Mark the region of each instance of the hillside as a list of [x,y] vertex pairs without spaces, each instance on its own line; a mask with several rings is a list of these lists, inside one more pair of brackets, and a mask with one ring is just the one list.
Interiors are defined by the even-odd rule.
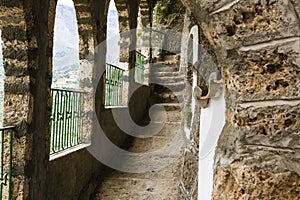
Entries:
[[[55,25],[54,30],[53,65],[53,76],[52,87],[58,88],[73,89],[78,88],[78,80],[77,80],[79,64],[78,46],[79,42],[77,27],[76,14],[74,8],[71,6],[66,4],[58,3],[56,11]],[[68,84],[66,83],[68,79]]]

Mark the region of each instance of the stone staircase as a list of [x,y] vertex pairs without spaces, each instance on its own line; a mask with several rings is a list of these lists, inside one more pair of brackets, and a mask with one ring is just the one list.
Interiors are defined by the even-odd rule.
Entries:
[[[142,173],[129,173],[117,171],[114,171],[105,177],[103,181],[91,199],[98,200],[174,200],[179,199],[180,172],[183,160],[183,150],[178,146],[179,149],[174,155],[174,162],[161,170]],[[167,64],[161,63],[154,64],[151,71],[151,82],[156,83],[155,88],[156,105],[164,106],[167,118],[164,126],[159,133],[149,138],[135,138],[129,146],[129,152],[141,153],[157,151],[166,146],[170,145],[170,143],[175,137],[179,136],[179,142],[183,147],[184,141],[184,137],[181,128],[181,108],[179,103],[182,101],[182,91],[184,88],[184,77],[180,75],[180,74],[176,68],[176,63],[172,61],[172,56]],[[165,155],[160,155],[162,156],[154,159],[164,159]],[[149,123],[146,118],[144,121],[145,124]]]
[[155,83],[155,94],[158,98],[157,102],[164,103],[178,103],[183,101],[183,91],[185,88],[185,79],[184,75],[179,72],[178,66],[176,63],[175,56],[167,56],[169,57],[165,57],[166,61],[162,62],[155,63],[152,67],[151,73],[151,77],[150,79],[151,83]]

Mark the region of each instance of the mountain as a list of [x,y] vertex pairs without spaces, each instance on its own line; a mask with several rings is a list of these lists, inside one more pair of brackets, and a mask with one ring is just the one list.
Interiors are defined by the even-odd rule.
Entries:
[[[79,42],[76,17],[75,9],[72,4],[66,4],[58,3],[56,13],[55,25],[54,36],[54,47],[53,70],[53,84],[56,88],[60,86],[55,83],[62,81],[57,81],[63,79],[68,79],[77,75],[79,66],[79,54],[78,56]],[[107,33],[108,37],[107,44],[107,63],[115,64],[119,55],[119,47],[118,45],[119,37],[117,33],[119,32],[118,19],[118,13],[112,0],[111,2],[108,14],[108,26]]]
[[[65,4],[58,3],[57,5],[56,12],[54,32],[53,63],[53,87],[61,87],[62,81],[60,80],[68,80],[73,73],[76,77],[78,73],[79,63],[79,39],[77,27],[76,14],[73,6]],[[78,85],[70,85],[70,89],[75,89]]]

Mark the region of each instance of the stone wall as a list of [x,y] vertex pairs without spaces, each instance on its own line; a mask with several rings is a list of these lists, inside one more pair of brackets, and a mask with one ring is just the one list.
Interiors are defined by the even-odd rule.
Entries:
[[13,136],[13,175],[12,184],[13,198],[35,199],[41,199],[45,189],[46,171],[49,158],[49,131],[50,109],[50,90],[52,65],[51,61],[52,49],[52,35],[47,33],[53,31],[54,16],[47,13],[53,12],[55,1],[43,1],[34,0],[30,1],[0,1],[1,17],[0,24],[2,32],[3,52],[5,75],[4,126],[9,125],[16,126],[15,132]]
[[[13,199],[75,199],[88,197],[97,185],[93,177],[101,177],[101,172],[103,165],[90,155],[85,148],[53,160],[49,162],[50,130],[49,124],[52,101],[50,92],[52,77],[52,63],[53,33],[56,4],[56,0],[42,1],[38,0],[20,1],[0,1],[0,9],[1,13],[0,26],[2,31],[3,55],[5,74],[4,126],[11,125],[16,127],[13,137],[13,168],[12,189]],[[96,101],[96,110],[101,123],[105,123],[107,133],[115,144],[121,146],[128,136],[118,129],[111,115],[111,110],[103,108],[103,82],[96,81],[98,76],[105,68],[105,60],[106,50],[101,48],[99,52],[94,52],[95,47],[106,39],[106,19],[109,1],[96,1],[74,0],[78,24],[80,57],[81,63],[80,70],[90,71],[89,76],[83,76],[80,83],[81,89],[93,94],[97,87],[100,101]],[[148,105],[147,100],[150,94],[150,88],[142,86],[132,98],[131,113],[135,121],[142,119],[147,111]],[[138,8],[138,3],[132,4],[128,7],[126,1],[117,1],[127,14],[126,23],[128,28],[135,28]],[[86,104],[88,117],[92,116],[95,100],[89,97]],[[134,53],[132,52],[128,61],[130,69],[134,64]],[[129,38],[130,45],[135,43],[135,38]],[[88,132],[93,132],[92,123]],[[94,57],[98,62],[94,64]],[[137,87],[133,83],[132,87]]]
[[215,159],[215,169],[213,199],[297,199],[299,195],[299,186],[300,178],[298,157],[299,153],[299,112],[300,103],[299,98],[300,76],[299,72],[300,60],[300,23],[299,19],[300,7],[299,1],[272,0],[268,1],[261,0],[229,1],[222,0],[208,1],[181,0],[192,12],[202,29],[202,33],[213,47],[219,68],[221,69],[226,96],[226,124],[219,139]]
[[[189,132],[184,134],[188,135],[188,141],[187,146],[184,153],[184,159],[182,167],[180,176],[181,182],[179,187],[180,189],[180,199],[197,199],[198,195],[198,164],[199,142],[200,111],[200,107],[196,104],[193,111],[192,106],[192,98],[193,82],[198,80],[193,80],[193,71],[192,67],[193,62],[193,58],[189,59],[191,57],[195,54],[195,59],[198,55],[197,48],[194,48],[194,45],[199,46],[198,36],[198,32],[194,21],[190,11],[187,10],[184,19],[184,25],[182,33],[181,45],[180,64],[180,72],[185,73],[187,85],[184,96],[184,110],[182,118],[183,120],[183,126],[188,126]],[[190,116],[188,117],[187,113],[190,113]],[[191,31],[192,27],[194,31]],[[185,131],[184,127],[182,127]]]
[[[84,147],[74,152],[72,150],[57,154],[56,158],[51,160],[48,165],[46,189],[43,199],[87,199],[96,187],[95,181],[99,179],[102,171],[103,165],[90,154]],[[85,99],[85,104],[86,120],[84,126],[84,135],[86,143],[90,143],[92,131],[92,118],[94,111],[95,113],[94,106],[95,101],[93,97],[95,91],[93,83],[96,71],[94,63],[94,50],[97,43],[98,35],[100,39],[105,40],[105,34],[101,35],[97,34],[97,28],[96,23],[100,26],[106,26],[106,18],[105,11],[108,7],[108,1],[101,1],[101,5],[95,5],[95,2],[89,3],[86,1],[74,1],[78,26],[79,38],[80,78],[80,89],[86,92]],[[92,8],[99,6],[98,13]],[[101,16],[101,22],[99,19]]]
[[50,161],[47,174],[48,178],[47,183],[47,188],[44,194],[43,199],[68,199],[72,200],[79,199],[88,199],[96,187],[97,181],[101,180],[102,172],[103,167],[101,163],[97,160],[85,149],[82,149],[77,151],[58,158]]
[[[105,92],[104,76],[106,51],[105,46],[106,34],[107,12],[109,1],[95,1],[90,4],[81,2],[75,2],[75,7],[77,15],[80,39],[80,48],[81,70],[83,75],[80,84],[81,88],[89,93],[88,101],[86,106],[88,107],[87,114],[90,118],[92,123],[99,123],[107,138],[115,145],[121,147],[128,138],[128,135],[118,127],[112,112],[124,112],[128,109],[133,120],[137,122],[142,119],[147,112],[148,106],[148,98],[150,95],[150,88],[143,86],[133,94],[128,107],[105,108],[104,96]],[[82,149],[57,159],[51,161],[49,167],[47,189],[47,199],[88,199],[95,189],[101,182],[101,179],[106,175],[103,171],[105,168],[95,153],[92,149],[97,148],[97,142],[95,135],[91,135],[91,145],[86,149]],[[126,27],[129,28],[129,24],[128,20],[136,21],[137,6],[128,8],[125,1],[117,1],[116,6],[123,15],[119,15],[119,19],[123,25],[120,31],[125,31]],[[135,52],[129,52],[130,46],[123,45],[123,51],[126,55],[130,55]],[[134,64],[134,57],[126,57],[130,69]],[[134,81],[130,81],[130,88],[140,87]],[[134,38],[129,37],[129,42],[134,43]],[[97,120],[93,119],[95,111],[97,115]],[[131,14],[133,15],[128,15],[129,11],[126,9],[132,9]],[[97,131],[91,130],[92,133],[98,133]],[[63,169],[69,169],[66,173]],[[126,18],[121,17],[126,14]],[[131,77],[135,77],[133,73]]]

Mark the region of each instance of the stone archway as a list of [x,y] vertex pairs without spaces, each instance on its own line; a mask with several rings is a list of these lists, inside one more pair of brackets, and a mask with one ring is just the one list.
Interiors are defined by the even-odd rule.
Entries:
[[53,55],[52,84],[52,88],[72,90],[79,90],[79,41],[78,24],[74,4],[72,0],[58,0],[57,3],[55,17],[54,33],[53,50]]

